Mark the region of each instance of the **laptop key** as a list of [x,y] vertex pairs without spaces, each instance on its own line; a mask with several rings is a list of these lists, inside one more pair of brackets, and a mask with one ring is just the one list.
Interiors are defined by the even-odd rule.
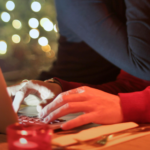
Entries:
[[28,122],[28,120],[22,120],[22,122]]
[[[29,117],[21,115],[19,116],[18,117],[19,123],[22,124],[40,124],[38,125],[42,124],[41,125],[45,124],[44,119],[42,118],[37,118],[36,116],[36,119],[34,115],[34,117]],[[54,124],[62,122],[63,122],[65,121],[61,119],[58,119],[54,120],[55,121],[48,123],[50,124]]]

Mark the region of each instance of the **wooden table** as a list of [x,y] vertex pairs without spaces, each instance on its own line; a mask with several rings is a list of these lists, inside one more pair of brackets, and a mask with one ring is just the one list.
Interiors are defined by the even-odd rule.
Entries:
[[[104,149],[105,150],[150,150],[150,135],[145,135],[147,136],[142,137],[126,142],[115,145]],[[0,150],[8,150],[6,142],[7,142],[7,140],[6,135],[0,134]]]
[[[150,150],[150,134],[147,135],[139,138],[138,138],[122,143],[112,146],[105,148],[103,149],[106,150]],[[2,134],[0,134],[0,150],[8,150],[7,145],[7,139],[6,135]],[[67,120],[68,120],[72,119],[81,114],[83,113],[78,113],[76,114],[70,114],[63,117],[62,118],[62,119]],[[78,128],[75,130],[82,130],[93,127],[98,126],[100,125],[94,124],[88,124],[90,125],[86,125]],[[83,148],[83,150],[87,150],[89,149]],[[57,133],[55,134],[54,132],[54,136],[56,135],[57,137]]]

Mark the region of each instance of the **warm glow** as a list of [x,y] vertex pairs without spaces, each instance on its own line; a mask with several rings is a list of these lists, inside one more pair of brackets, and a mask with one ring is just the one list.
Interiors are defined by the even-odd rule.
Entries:
[[10,11],[14,10],[15,6],[15,3],[12,1],[7,1],[6,4],[6,9]]
[[19,20],[13,20],[12,24],[15,29],[21,29],[22,24],[21,23]]
[[49,58],[54,58],[55,54],[55,53],[52,49],[51,51],[46,53],[46,56]]
[[53,23],[47,18],[43,18],[40,20],[40,24],[44,29],[44,30],[48,31],[52,31],[53,29]]
[[39,45],[44,46],[48,45],[48,39],[45,37],[41,37],[41,39],[40,37],[38,41]]
[[51,132],[50,130],[48,134],[52,136],[53,132]]
[[31,28],[37,28],[39,26],[39,22],[36,18],[32,18],[28,20],[30,21],[28,23]]
[[54,26],[54,31],[57,32],[58,32],[56,24]]
[[38,2],[33,2],[31,5],[31,9],[35,12],[39,12],[41,9],[41,4]]
[[30,34],[26,34],[24,37],[23,42],[28,43],[29,43],[31,39],[29,35]]
[[40,24],[43,28],[44,23],[47,21],[49,21],[49,19],[47,18],[43,18],[40,20]]
[[27,131],[23,130],[21,132],[22,135],[27,135]]
[[4,41],[0,41],[0,54],[6,54],[7,50],[7,43]]
[[41,47],[44,52],[48,52],[52,49],[51,48],[49,44],[45,46],[43,46]]
[[38,38],[39,36],[39,31],[36,29],[31,29],[29,32],[30,37],[34,39]]
[[2,12],[1,17],[1,19],[5,22],[9,22],[10,20],[10,14],[6,12]]
[[15,33],[12,37],[12,41],[15,43],[19,43],[21,40],[20,36],[16,34]]
[[27,144],[28,143],[26,139],[24,138],[20,138],[19,140],[21,144]]
[[41,133],[45,133],[45,130],[41,130]]

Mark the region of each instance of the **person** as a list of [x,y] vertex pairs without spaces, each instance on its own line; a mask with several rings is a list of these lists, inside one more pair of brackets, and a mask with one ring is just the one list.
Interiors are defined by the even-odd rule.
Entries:
[[[150,31],[149,30],[150,23],[149,10],[149,1],[147,0],[142,2],[138,0],[139,1],[117,0],[99,0],[95,1],[91,0],[79,0],[75,1],[71,0],[67,0],[63,1],[59,0],[55,0],[55,5],[56,7],[59,32],[61,36],[59,41],[59,45],[58,58],[50,72],[46,74],[43,73],[38,79],[45,80],[52,77],[58,77],[65,80],[70,81],[86,83],[93,84],[100,84],[115,80],[115,77],[119,74],[119,70],[104,60],[105,59],[114,65],[132,75],[145,80],[150,80],[150,76],[149,45],[150,41],[149,36]],[[113,78],[108,81],[104,82],[107,78]],[[95,51],[95,53],[90,51]]]
[[[45,107],[40,111],[39,116],[44,118],[45,122],[51,121],[61,116],[68,114],[82,111],[84,114],[62,125],[62,128],[67,130],[90,122],[102,124],[108,124],[117,123],[125,121],[149,122],[149,107],[150,103],[147,96],[149,92],[149,88],[145,89],[146,87],[150,85],[150,62],[149,60],[150,52],[149,48],[150,44],[150,29],[149,31],[150,23],[150,18],[149,14],[150,6],[150,2],[147,0],[142,1],[138,0],[137,1],[131,0],[116,0],[106,1],[99,0],[95,1],[91,0],[78,0],[74,1],[66,0],[63,1],[59,0],[55,0],[59,23],[63,24],[77,36],[95,50],[100,55],[122,70],[121,72],[115,81],[110,82],[99,85],[92,85],[84,83],[69,82],[56,78],[52,84],[52,80],[46,82],[33,80],[34,81],[28,81],[23,84],[15,85],[17,86],[8,87],[8,92],[10,96],[15,96],[13,103],[15,110],[17,111],[21,103],[26,96],[32,93],[40,97],[42,101],[47,101],[47,105],[40,104]],[[125,8],[126,16],[125,23],[119,14],[115,12],[110,3],[115,5],[117,12],[119,9],[117,4],[123,3]],[[145,91],[138,92],[142,90]]]
[[[30,94],[35,94],[40,98],[43,103],[39,104],[44,109],[40,110],[39,117],[44,118],[44,122],[47,123],[67,114],[72,113],[80,112],[84,112],[84,114],[76,118],[65,123],[61,127],[62,129],[67,130],[86,124],[90,123],[103,124],[111,124],[124,122],[130,121],[134,121],[138,123],[150,123],[150,116],[149,118],[150,111],[149,107],[150,103],[149,99],[150,93],[150,86],[144,90],[135,92],[127,93],[120,93],[117,95],[111,94],[98,89],[92,88],[88,86],[83,86],[70,90],[63,92],[61,87],[58,83],[54,83],[44,82],[36,80],[27,81],[12,87],[8,87],[8,92],[10,96],[15,96],[13,103],[14,108],[16,112],[17,112],[21,103],[24,99],[26,97]],[[77,82],[73,84],[78,84]]]
[[101,84],[113,81],[115,81],[118,74],[119,74],[120,70],[119,68],[111,63],[103,57],[100,55],[91,47],[79,37],[71,30],[67,27],[67,20],[61,16],[61,13],[58,5],[59,1],[55,1],[56,5],[57,16],[59,31],[60,37],[58,41],[58,49],[57,60],[53,63],[53,67],[48,71],[43,71],[39,76],[37,79],[43,81],[49,78],[56,77],[60,78],[67,81],[79,82],[93,84]]

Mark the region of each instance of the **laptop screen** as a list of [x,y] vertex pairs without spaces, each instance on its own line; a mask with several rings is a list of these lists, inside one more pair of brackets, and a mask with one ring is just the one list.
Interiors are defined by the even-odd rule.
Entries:
[[14,111],[12,105],[12,101],[7,92],[7,91],[6,87],[7,88],[2,72],[0,68],[0,133],[6,133],[6,128],[7,126],[16,122],[18,122],[17,115]]

